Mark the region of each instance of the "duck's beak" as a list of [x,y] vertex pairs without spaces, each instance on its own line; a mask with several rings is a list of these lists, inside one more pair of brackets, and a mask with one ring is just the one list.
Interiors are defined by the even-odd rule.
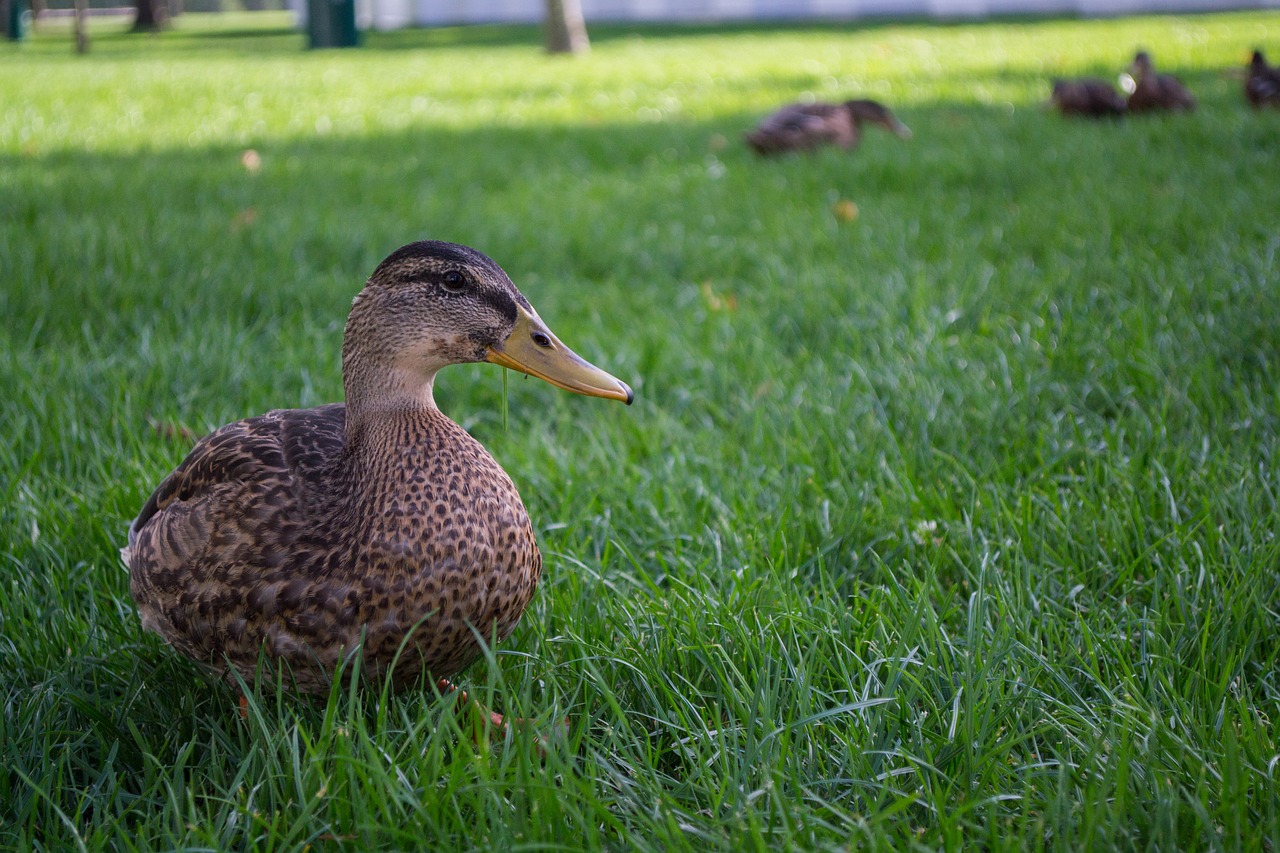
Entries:
[[578,356],[558,339],[547,327],[532,308],[517,306],[518,316],[514,329],[505,341],[489,347],[487,361],[534,376],[560,388],[579,394],[618,400],[630,404],[633,399],[633,392],[626,384]]
[[912,132],[909,127],[895,117],[888,119],[887,129],[900,138],[909,140],[912,136]]

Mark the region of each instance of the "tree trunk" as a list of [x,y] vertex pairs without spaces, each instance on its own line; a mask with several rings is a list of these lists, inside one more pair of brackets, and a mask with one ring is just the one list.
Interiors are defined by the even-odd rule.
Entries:
[[580,53],[588,51],[590,46],[580,0],[546,0],[546,48],[549,53]]
[[168,16],[168,8],[166,0],[134,0],[136,11],[136,17],[130,32],[154,32],[164,29],[167,24]]
[[89,38],[87,29],[88,9],[88,0],[75,0],[74,7],[74,29],[75,49],[77,54],[86,54],[89,50]]

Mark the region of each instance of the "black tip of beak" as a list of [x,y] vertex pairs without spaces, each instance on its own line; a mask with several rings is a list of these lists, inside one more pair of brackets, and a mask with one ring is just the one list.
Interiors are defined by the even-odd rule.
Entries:
[[626,390],[627,394],[625,404],[629,406],[633,403],[634,397],[634,393],[630,386],[625,383],[621,383]]

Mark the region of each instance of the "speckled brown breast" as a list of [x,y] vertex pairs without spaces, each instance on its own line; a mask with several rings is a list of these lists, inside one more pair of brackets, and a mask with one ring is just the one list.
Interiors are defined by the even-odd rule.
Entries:
[[464,668],[481,653],[477,635],[487,642],[504,639],[517,623],[538,582],[542,564],[528,516],[509,477],[476,440],[434,408],[380,417],[348,435],[342,405],[278,412],[228,425],[205,438],[160,486],[134,524],[124,554],[143,624],[187,655],[224,672],[229,664],[250,682],[256,681],[260,660],[287,663],[287,677],[303,692],[324,692],[338,664],[362,646],[362,671],[380,679],[394,666],[393,681],[398,688],[416,681],[423,671],[445,678]]

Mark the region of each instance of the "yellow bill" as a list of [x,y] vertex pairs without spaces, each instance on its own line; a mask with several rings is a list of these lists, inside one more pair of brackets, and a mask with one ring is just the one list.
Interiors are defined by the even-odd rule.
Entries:
[[633,399],[633,392],[627,385],[610,374],[581,358],[556,338],[532,309],[517,306],[518,314],[516,325],[506,340],[489,348],[487,361],[536,377],[565,390],[584,395],[618,400],[630,404]]

